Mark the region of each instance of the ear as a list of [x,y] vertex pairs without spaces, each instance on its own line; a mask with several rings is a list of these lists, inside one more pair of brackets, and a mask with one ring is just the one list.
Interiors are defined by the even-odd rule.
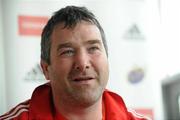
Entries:
[[41,59],[40,63],[41,65],[42,70],[44,75],[47,80],[51,80],[49,78],[49,69],[48,71],[49,64],[43,60]]

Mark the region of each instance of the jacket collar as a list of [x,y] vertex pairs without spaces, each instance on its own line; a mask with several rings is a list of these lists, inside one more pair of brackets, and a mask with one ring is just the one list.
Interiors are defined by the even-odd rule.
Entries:
[[[53,101],[52,93],[50,83],[47,83],[36,88],[33,93],[31,98],[30,103],[29,115],[30,119],[47,120],[53,120],[53,119],[55,112]],[[127,109],[123,100],[120,96],[114,93],[107,90],[105,90],[103,94],[103,100],[105,107],[105,116],[106,120],[128,120],[128,114]]]
[[128,112],[124,102],[122,98],[120,97],[122,96],[120,96],[115,93],[111,92],[107,90],[105,92],[104,90],[103,96],[103,100],[105,104],[105,111],[106,117],[105,115],[106,120],[129,120],[128,116]]
[[35,89],[33,93],[31,98],[30,103],[29,115],[30,119],[47,120],[53,120],[53,113],[54,107],[52,98],[52,94],[51,90],[50,83],[46,83],[46,84],[40,86]]

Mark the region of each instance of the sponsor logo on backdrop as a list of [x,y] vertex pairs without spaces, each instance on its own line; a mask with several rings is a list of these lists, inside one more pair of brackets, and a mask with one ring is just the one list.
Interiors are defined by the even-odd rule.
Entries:
[[21,15],[19,16],[18,17],[18,29],[19,35],[26,36],[40,36],[42,31],[42,30],[47,22],[48,21],[48,17],[46,16],[29,16]]
[[128,80],[129,82],[134,84],[137,83],[141,82],[143,79],[145,75],[144,69],[140,67],[136,66],[137,67],[133,67],[128,73]]
[[45,78],[41,68],[39,64],[37,64],[26,74],[24,79],[27,81],[37,81],[44,82],[45,80]]
[[124,39],[129,40],[144,40],[145,38],[142,32],[138,26],[137,24],[132,24],[127,30],[126,32],[125,30],[125,33],[123,37]]

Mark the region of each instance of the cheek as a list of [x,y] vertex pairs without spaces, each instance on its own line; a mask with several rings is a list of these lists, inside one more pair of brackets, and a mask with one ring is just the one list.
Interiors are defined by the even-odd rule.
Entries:
[[93,58],[93,63],[95,68],[99,73],[104,74],[108,74],[109,70],[108,60],[106,56],[101,55],[99,56],[95,56],[97,57]]
[[58,62],[60,63],[56,64],[59,66],[59,70],[64,74],[67,74],[71,71],[72,67],[72,62],[69,60],[62,60]]
[[72,62],[68,60],[62,59],[64,60],[59,60],[55,62],[54,61],[53,68],[54,73],[55,71],[56,76],[58,76],[60,78],[65,79],[68,75],[71,70],[72,66]]
[[96,61],[95,65],[96,64],[95,70],[96,68],[96,72],[97,72],[99,77],[99,81],[102,87],[103,86],[105,88],[107,84],[109,77],[109,66],[108,61],[106,57],[102,57],[101,59],[95,60],[93,61]]

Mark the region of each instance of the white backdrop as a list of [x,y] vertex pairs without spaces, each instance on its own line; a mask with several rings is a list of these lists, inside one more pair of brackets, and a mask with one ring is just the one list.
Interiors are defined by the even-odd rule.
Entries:
[[3,27],[1,26],[3,26],[2,22],[3,24],[2,19],[2,1],[0,0],[0,105],[1,103],[0,108],[0,114],[4,112],[6,109],[6,101],[5,86],[5,63],[4,52],[4,48],[3,33]]
[[[111,0],[105,2],[102,0],[76,0],[72,1],[62,0],[3,0],[3,29],[6,66],[5,72],[6,82],[6,96],[2,93],[2,99],[6,98],[7,106],[3,107],[0,103],[0,108],[5,108],[2,112],[13,107],[18,103],[31,97],[32,92],[35,87],[45,82],[40,74],[38,65],[40,58],[40,36],[23,36],[18,33],[18,16],[22,15],[33,16],[44,16],[49,17],[55,11],[66,5],[82,5],[87,7],[95,13],[103,27],[105,31],[109,48],[110,74],[110,79],[107,87],[121,95],[129,107],[138,108],[147,108],[154,109],[157,103],[162,102],[159,99],[160,92],[157,94],[153,93],[160,89],[156,81],[158,77],[153,75],[156,62],[151,62],[155,60],[156,55],[153,46],[157,44],[151,41],[157,41],[159,38],[159,28],[158,24],[160,20],[158,16],[159,12],[157,0]],[[130,71],[137,68],[141,68],[145,75],[142,81],[135,84],[129,82],[127,76]],[[157,112],[154,117],[158,120],[163,119],[162,110],[162,106],[160,104],[156,109]]]
[[128,72],[131,68],[135,66],[139,66],[143,68],[148,76],[147,59],[147,52],[146,45],[147,39],[140,41],[136,41],[127,40],[123,38],[124,34],[127,34],[129,29],[131,29],[132,25],[137,24],[142,33],[146,35],[147,34],[146,30],[147,22],[146,17],[147,9],[147,5],[145,1],[127,1],[123,0],[119,1],[109,1],[105,2],[101,1],[76,1],[72,2],[64,1],[42,1],[35,1],[31,0],[27,1],[16,1],[14,0],[10,2],[7,0],[3,2],[4,4],[4,13],[5,13],[3,17],[5,26],[4,30],[5,40],[6,59],[7,64],[6,69],[7,89],[7,107],[8,109],[20,102],[30,97],[33,89],[38,85],[42,83],[42,81],[36,81],[34,80],[26,81],[25,78],[39,62],[40,50],[40,36],[22,36],[18,34],[18,15],[43,16],[50,16],[53,12],[66,5],[73,4],[78,5],[82,5],[86,6],[94,12],[99,19],[101,23],[105,30],[107,36],[109,48],[110,74],[110,80],[108,86],[108,88],[113,90],[122,95],[125,100],[130,107],[151,107],[153,102],[151,98],[147,93],[151,93],[150,89],[143,91],[141,90],[147,87],[151,88],[152,83],[148,81],[147,77],[140,83],[136,85],[130,84],[127,80],[127,76]]

